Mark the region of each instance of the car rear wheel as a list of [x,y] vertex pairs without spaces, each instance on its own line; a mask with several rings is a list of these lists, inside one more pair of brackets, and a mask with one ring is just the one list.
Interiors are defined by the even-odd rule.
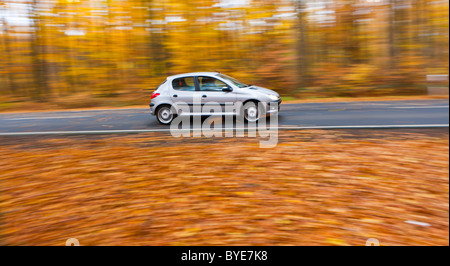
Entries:
[[165,106],[162,106],[157,109],[157,113],[156,116],[159,123],[166,125],[170,124],[173,120],[175,115],[174,116],[173,108],[170,107],[172,106],[167,105],[163,105]]

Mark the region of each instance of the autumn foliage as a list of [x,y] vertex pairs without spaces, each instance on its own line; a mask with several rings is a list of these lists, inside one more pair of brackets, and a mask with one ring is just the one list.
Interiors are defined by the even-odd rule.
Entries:
[[0,245],[64,245],[68,238],[77,238],[81,245],[364,245],[368,238],[377,238],[382,245],[449,245],[449,239],[449,151],[448,132],[414,133],[410,132],[368,131],[287,131],[281,132],[279,144],[273,149],[261,149],[256,138],[199,138],[167,139],[167,134],[147,134],[126,136],[40,137],[2,137],[0,149]]
[[324,1],[294,0],[197,0],[193,1],[159,0],[0,0],[0,110],[24,102],[50,102],[66,108],[74,107],[111,106],[148,103],[150,93],[167,75],[197,71],[220,71],[251,84],[256,84],[277,90],[284,96],[291,96],[299,98],[345,96],[407,95],[426,93],[426,74],[448,74],[448,1],[420,0],[346,0]]

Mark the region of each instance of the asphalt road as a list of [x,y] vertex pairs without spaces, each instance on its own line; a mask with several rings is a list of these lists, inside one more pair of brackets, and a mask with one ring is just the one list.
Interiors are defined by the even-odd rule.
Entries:
[[[448,127],[449,121],[449,100],[415,100],[413,101],[383,101],[361,102],[315,103],[293,104],[282,104],[279,119],[279,129],[297,128],[351,128],[422,127],[426,128],[435,127]],[[25,113],[0,113],[0,135],[40,134],[47,133],[59,134],[67,132],[72,133],[110,133],[150,131],[166,131],[170,127],[160,125],[154,116],[150,115],[148,108],[135,108],[131,109],[116,109],[81,111],[33,112]]]

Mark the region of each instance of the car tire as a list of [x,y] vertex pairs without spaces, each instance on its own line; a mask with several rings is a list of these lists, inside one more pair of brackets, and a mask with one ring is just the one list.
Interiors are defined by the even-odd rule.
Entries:
[[159,107],[158,107],[156,111],[156,117],[159,123],[165,125],[169,125],[173,120],[176,116],[174,108],[171,107],[173,106],[167,105],[163,105]]
[[241,110],[241,116],[246,123],[255,123],[259,121],[262,115],[263,111],[260,105],[255,101],[249,101],[245,103],[244,104]]

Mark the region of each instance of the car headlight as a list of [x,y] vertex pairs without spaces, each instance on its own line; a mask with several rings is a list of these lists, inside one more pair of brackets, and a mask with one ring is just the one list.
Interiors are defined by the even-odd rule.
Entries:
[[278,100],[278,96],[274,95],[268,95],[269,98],[274,101]]

